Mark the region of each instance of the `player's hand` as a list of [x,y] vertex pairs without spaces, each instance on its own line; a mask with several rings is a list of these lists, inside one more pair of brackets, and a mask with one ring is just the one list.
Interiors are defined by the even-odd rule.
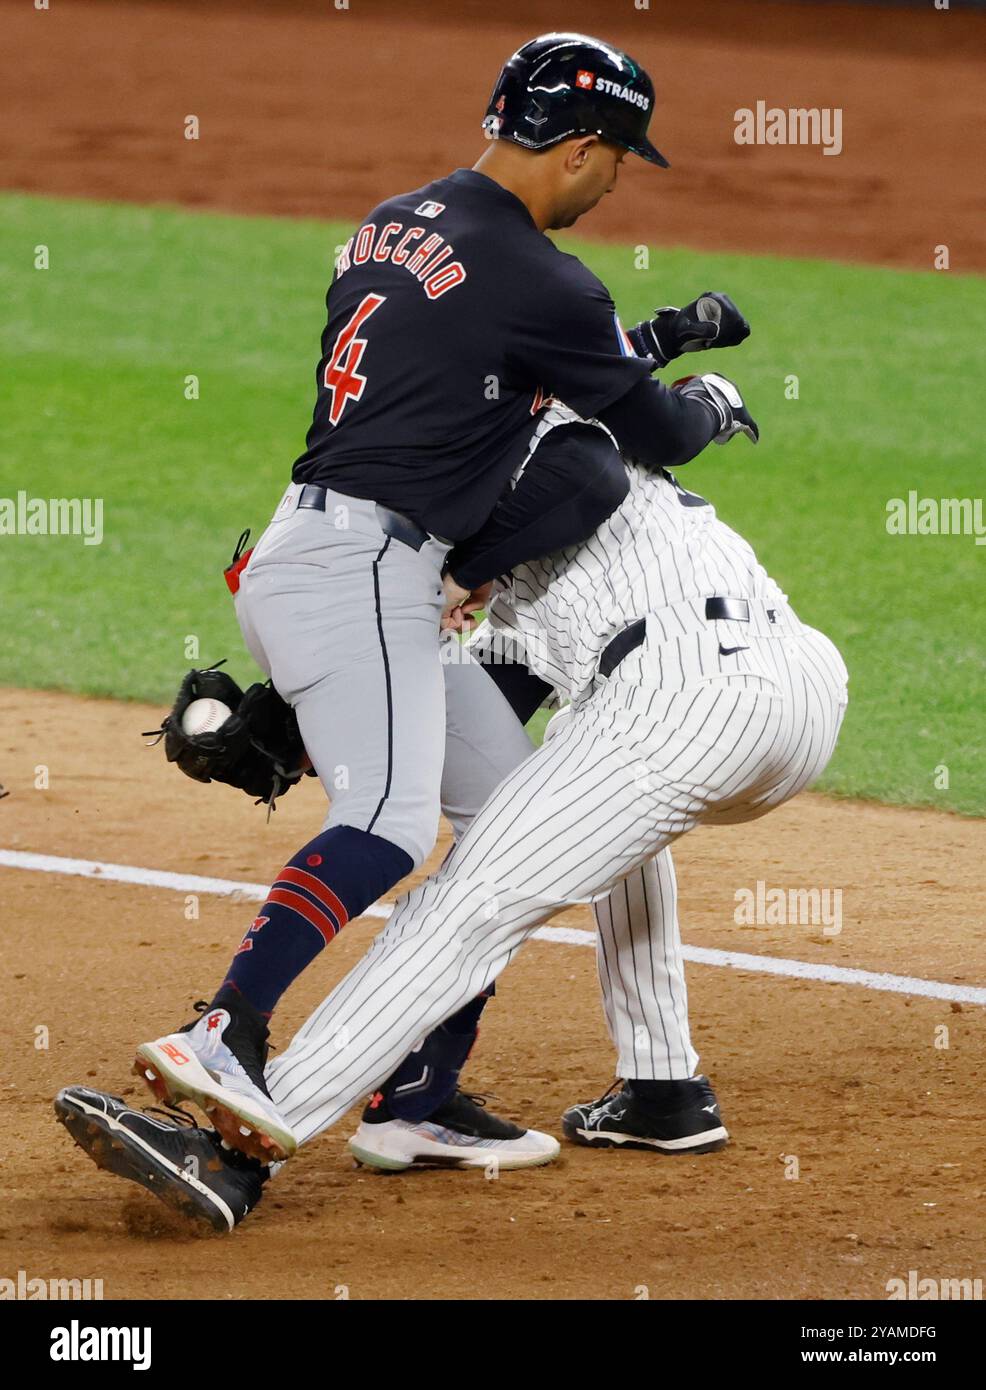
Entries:
[[682,394],[696,398],[712,409],[719,423],[719,429],[712,442],[723,445],[736,434],[743,432],[755,445],[759,439],[759,428],[746,406],[739,390],[730,380],[716,373],[707,373],[703,375],[683,378],[673,384],[672,389],[677,390]]
[[494,582],[492,580],[473,590],[465,589],[455,581],[451,574],[446,574],[442,580],[445,602],[440,626],[442,631],[469,632],[476,624],[476,614],[488,604]]
[[667,307],[656,310],[652,319],[641,325],[642,336],[646,346],[654,345],[651,353],[661,367],[687,352],[736,346],[750,335],[750,325],[728,295],[717,292],[706,292],[682,308]]

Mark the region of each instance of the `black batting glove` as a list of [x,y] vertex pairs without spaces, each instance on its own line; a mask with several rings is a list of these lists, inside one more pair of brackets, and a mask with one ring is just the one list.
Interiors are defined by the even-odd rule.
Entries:
[[672,389],[679,391],[681,395],[696,399],[711,410],[719,426],[711,441],[722,446],[737,433],[744,433],[755,445],[759,439],[759,428],[746,406],[739,390],[730,380],[716,373],[707,373],[703,375],[684,378],[674,383]]
[[666,307],[656,310],[654,316],[631,329],[628,335],[640,355],[653,357],[661,368],[684,353],[737,345],[750,335],[750,326],[728,295],[716,292],[707,292],[683,308]]

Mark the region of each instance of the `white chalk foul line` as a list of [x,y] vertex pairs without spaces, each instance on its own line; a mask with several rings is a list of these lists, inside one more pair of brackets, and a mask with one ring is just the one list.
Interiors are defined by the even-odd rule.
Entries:
[[[696,946],[682,946],[683,958],[694,963],[801,979],[860,986],[874,990],[986,1006],[986,988],[952,984],[914,977]],[[244,882],[79,859],[0,849],[0,867],[59,874],[166,889],[179,892],[212,894],[246,902],[265,902],[270,885]],[[563,927],[542,927],[531,934],[537,939],[563,944],[594,947],[596,939],[593,931]],[[387,919],[393,910],[387,906],[370,906],[362,916]]]
[[[265,902],[271,885],[229,880],[205,876],[149,869],[142,867],[0,849],[0,867],[52,873],[159,888],[186,893],[205,893],[245,902]],[[361,915],[385,919],[391,915],[391,907],[371,906]]]

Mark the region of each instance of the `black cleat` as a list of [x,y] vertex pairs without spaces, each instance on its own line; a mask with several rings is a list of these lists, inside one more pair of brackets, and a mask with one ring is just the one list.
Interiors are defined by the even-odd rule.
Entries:
[[704,1153],[719,1150],[728,1142],[728,1132],[722,1123],[717,1100],[707,1077],[699,1076],[687,1080],[639,1083],[629,1080],[617,1082],[598,1100],[570,1107],[562,1117],[563,1132],[570,1141],[586,1146],[646,1149],[672,1153]]
[[225,1233],[233,1229],[259,1203],[269,1172],[260,1163],[224,1146],[217,1132],[195,1126],[193,1121],[178,1111],[174,1119],[129,1108],[121,1098],[80,1086],[63,1088],[53,1101],[56,1115],[78,1144],[100,1168],[140,1184],[190,1221],[207,1223],[213,1230]]

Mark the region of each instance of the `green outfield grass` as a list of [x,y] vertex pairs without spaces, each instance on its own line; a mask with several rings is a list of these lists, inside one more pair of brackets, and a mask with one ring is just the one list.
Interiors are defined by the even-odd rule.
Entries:
[[[341,224],[230,217],[17,196],[0,197],[0,496],[102,497],[105,533],[100,546],[65,537],[0,536],[1,682],[167,702],[186,665],[186,638],[196,638],[200,662],[228,655],[234,675],[251,675],[220,572],[242,527],[262,528],[302,446],[313,397],[313,375],[334,248],[349,233]],[[889,536],[885,527],[887,499],[906,496],[981,497],[986,280],[947,273],[905,273],[804,261],[651,250],[649,270],[636,269],[632,250],[570,242],[612,290],[626,323],[711,287],[730,291],[754,323],[754,337],[735,352],[685,359],[683,370],[714,367],[736,377],[762,426],[759,449],[740,439],[689,464],[686,481],[748,538],[803,617],[836,639],[851,670],[851,706],[839,749],[822,785],[834,793],[986,813],[984,585],[986,550],[969,536]],[[33,268],[38,245],[49,247],[50,269]],[[799,400],[785,399],[785,378],[799,378]],[[200,399],[185,399],[185,379],[198,377]],[[937,766],[948,766],[949,789],[935,788]]]

